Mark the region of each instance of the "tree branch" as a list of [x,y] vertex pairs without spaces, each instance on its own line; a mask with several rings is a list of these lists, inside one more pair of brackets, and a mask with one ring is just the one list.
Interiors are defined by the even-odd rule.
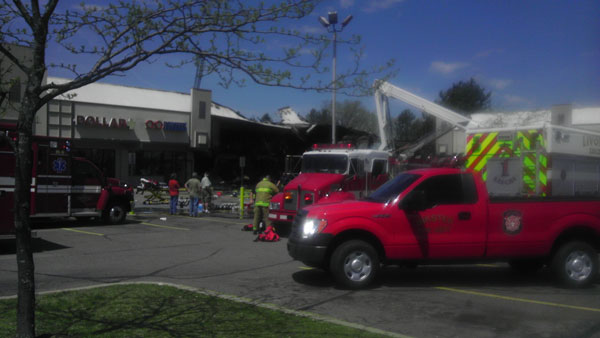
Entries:
[[16,66],[22,71],[27,74],[29,70],[29,68],[24,65],[21,61],[21,60],[16,57],[4,46],[0,44],[0,53],[1,53],[6,57]]

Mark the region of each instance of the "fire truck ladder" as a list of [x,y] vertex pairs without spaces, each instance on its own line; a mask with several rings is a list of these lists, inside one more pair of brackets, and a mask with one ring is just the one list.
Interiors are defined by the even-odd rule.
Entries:
[[[394,98],[406,103],[450,124],[451,128],[447,130],[442,130],[441,133],[435,132],[431,136],[430,142],[440,137],[455,127],[466,130],[468,124],[477,125],[474,121],[469,118],[423,98],[391,84],[385,81],[375,81],[375,100],[381,138],[381,144],[379,150],[390,149],[391,137],[389,138],[391,127],[389,109],[388,97]],[[419,142],[419,144],[423,144],[419,148],[427,143]]]

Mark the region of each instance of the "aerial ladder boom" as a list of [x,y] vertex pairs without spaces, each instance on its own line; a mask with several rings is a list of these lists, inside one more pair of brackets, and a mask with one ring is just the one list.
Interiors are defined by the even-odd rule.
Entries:
[[375,84],[376,89],[375,94],[376,107],[379,124],[379,130],[381,137],[381,143],[380,150],[389,149],[389,144],[392,140],[388,138],[391,127],[389,112],[388,96],[394,98],[406,103],[448,123],[453,127],[457,127],[466,130],[469,123],[476,125],[472,120],[465,116],[457,113],[442,106],[418,96],[405,90],[395,86],[385,81],[376,81]]

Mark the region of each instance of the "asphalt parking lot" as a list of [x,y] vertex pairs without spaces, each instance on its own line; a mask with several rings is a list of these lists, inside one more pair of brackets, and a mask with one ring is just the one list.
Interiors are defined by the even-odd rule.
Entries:
[[[126,224],[114,226],[60,220],[37,224],[38,238],[34,241],[37,291],[46,291],[109,283],[144,281],[166,282],[194,287],[301,311],[305,311],[383,330],[394,334],[415,337],[600,337],[600,279],[589,289],[569,290],[557,287],[546,270],[525,276],[515,274],[505,264],[492,264],[418,267],[414,269],[386,266],[378,283],[368,290],[352,291],[337,288],[327,273],[304,266],[287,255],[285,238],[275,243],[253,242],[253,235],[240,229],[250,221],[229,213],[213,214],[196,218],[166,215],[162,210],[147,210],[129,217]],[[0,251],[0,296],[16,295],[16,264],[14,250],[10,243],[3,242]]]

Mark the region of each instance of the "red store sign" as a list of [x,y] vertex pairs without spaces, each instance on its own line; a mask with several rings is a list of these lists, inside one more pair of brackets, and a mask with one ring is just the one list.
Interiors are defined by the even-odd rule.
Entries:
[[163,129],[163,122],[161,121],[157,121],[147,120],[145,123],[146,128],[149,129]]

